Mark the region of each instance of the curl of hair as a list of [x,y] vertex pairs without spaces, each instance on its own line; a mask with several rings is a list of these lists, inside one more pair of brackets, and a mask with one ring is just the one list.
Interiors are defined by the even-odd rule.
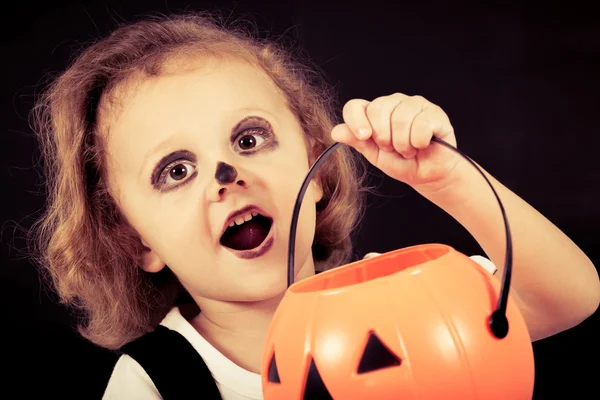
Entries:
[[[84,312],[79,329],[82,335],[99,346],[115,349],[153,329],[185,291],[168,268],[157,274],[145,273],[137,264],[144,249],[139,237],[121,213],[109,193],[106,180],[104,147],[97,116],[102,102],[118,85],[136,74],[159,75],[163,64],[173,57],[187,54],[224,55],[242,58],[263,69],[284,96],[307,136],[314,159],[332,144],[330,133],[333,126],[333,97],[314,69],[292,60],[291,53],[269,41],[258,39],[246,30],[222,24],[213,16],[201,14],[186,14],[144,20],[120,27],[106,38],[91,45],[76,58],[69,68],[50,85],[32,112],[34,128],[40,143],[47,189],[47,209],[31,230],[33,257],[48,273],[51,282],[64,303]],[[321,168],[318,178],[324,192],[323,198],[317,205],[317,226],[312,250],[317,269],[326,269],[347,262],[352,254],[351,233],[359,218],[362,207],[361,184],[364,177],[364,167],[345,146],[336,151]]]

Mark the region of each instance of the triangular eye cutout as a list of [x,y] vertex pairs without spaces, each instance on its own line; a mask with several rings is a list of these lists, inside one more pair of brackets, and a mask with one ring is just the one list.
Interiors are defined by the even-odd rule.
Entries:
[[388,367],[401,365],[401,361],[400,358],[393,354],[381,341],[375,333],[371,332],[358,367],[358,373],[361,374],[380,369]]
[[273,354],[269,367],[268,381],[272,383],[281,383],[277,367],[275,356],[275,354]]
[[303,400],[333,400],[333,398],[326,387],[315,364],[312,358],[306,382]]

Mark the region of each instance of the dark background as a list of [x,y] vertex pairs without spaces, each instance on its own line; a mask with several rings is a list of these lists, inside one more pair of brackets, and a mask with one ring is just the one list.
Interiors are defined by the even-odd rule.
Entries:
[[[255,22],[261,31],[283,36],[290,42],[302,46],[326,74],[329,82],[335,86],[341,103],[356,97],[370,99],[398,91],[409,94],[420,94],[443,107],[453,122],[460,147],[506,185],[547,216],[582,248],[595,264],[600,266],[600,175],[599,152],[600,24],[592,3],[564,2],[563,7],[511,1],[453,2],[452,6],[430,1],[381,3],[370,1],[332,5],[317,1],[263,2],[152,1],[61,1],[4,3],[2,64],[5,72],[0,140],[1,226],[0,292],[3,339],[4,383],[14,384],[17,391],[11,398],[25,398],[36,391],[50,398],[100,398],[116,356],[81,340],[72,329],[73,319],[41,283],[34,267],[23,256],[24,243],[20,227],[27,227],[45,202],[35,168],[38,152],[26,116],[47,78],[64,69],[69,59],[85,43],[105,35],[118,24],[148,13],[220,9]],[[453,219],[403,185],[373,170],[371,183],[378,186],[379,196],[369,196],[369,206],[356,238],[358,255],[371,251],[383,252],[419,243],[445,242],[466,254],[482,254],[475,240]],[[599,312],[578,327],[534,344],[536,360],[535,398],[593,398],[597,396]]]

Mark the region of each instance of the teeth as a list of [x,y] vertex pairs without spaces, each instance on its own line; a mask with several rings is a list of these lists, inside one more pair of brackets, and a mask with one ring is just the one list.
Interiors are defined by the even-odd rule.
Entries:
[[241,225],[246,222],[251,220],[253,217],[258,215],[258,213],[256,212],[251,212],[238,217],[229,224],[229,227],[232,227],[237,224],[237,225]]

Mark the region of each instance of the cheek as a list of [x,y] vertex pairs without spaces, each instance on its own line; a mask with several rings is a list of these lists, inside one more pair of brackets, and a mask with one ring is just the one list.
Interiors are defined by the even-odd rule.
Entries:
[[[288,160],[285,164],[271,172],[274,177],[271,190],[279,208],[281,222],[280,227],[285,236],[286,241],[289,239],[290,227],[297,199],[303,182],[308,172],[308,162],[306,158],[296,157],[294,164]],[[297,242],[297,248],[310,249],[314,236],[316,221],[316,202],[318,198],[318,193],[315,189],[315,185],[310,184],[303,197],[298,220],[296,240]]]
[[[270,164],[264,171],[270,178],[271,190],[276,200],[279,204],[280,210],[284,212],[288,224],[291,223],[291,219],[296,201],[302,185],[309,171],[310,166],[307,153],[302,143],[297,143],[292,146],[288,146],[274,156]],[[315,216],[315,204],[321,195],[316,185],[310,184],[307,189],[302,200],[301,217],[299,221],[299,226],[306,225],[312,223]]]
[[147,199],[128,206],[131,216],[131,222],[143,238],[164,262],[169,265],[177,265],[191,256],[190,252],[198,252],[205,254],[206,241],[200,239],[210,237],[206,231],[207,223],[201,214],[200,209],[193,201],[193,196],[183,196],[182,198],[163,200]]
[[269,175],[273,177],[273,181],[286,188],[286,190],[293,192],[294,197],[297,195],[305,178],[308,173],[310,167],[307,155],[303,147],[293,146],[293,149],[284,149],[273,156],[273,158],[265,172]]

